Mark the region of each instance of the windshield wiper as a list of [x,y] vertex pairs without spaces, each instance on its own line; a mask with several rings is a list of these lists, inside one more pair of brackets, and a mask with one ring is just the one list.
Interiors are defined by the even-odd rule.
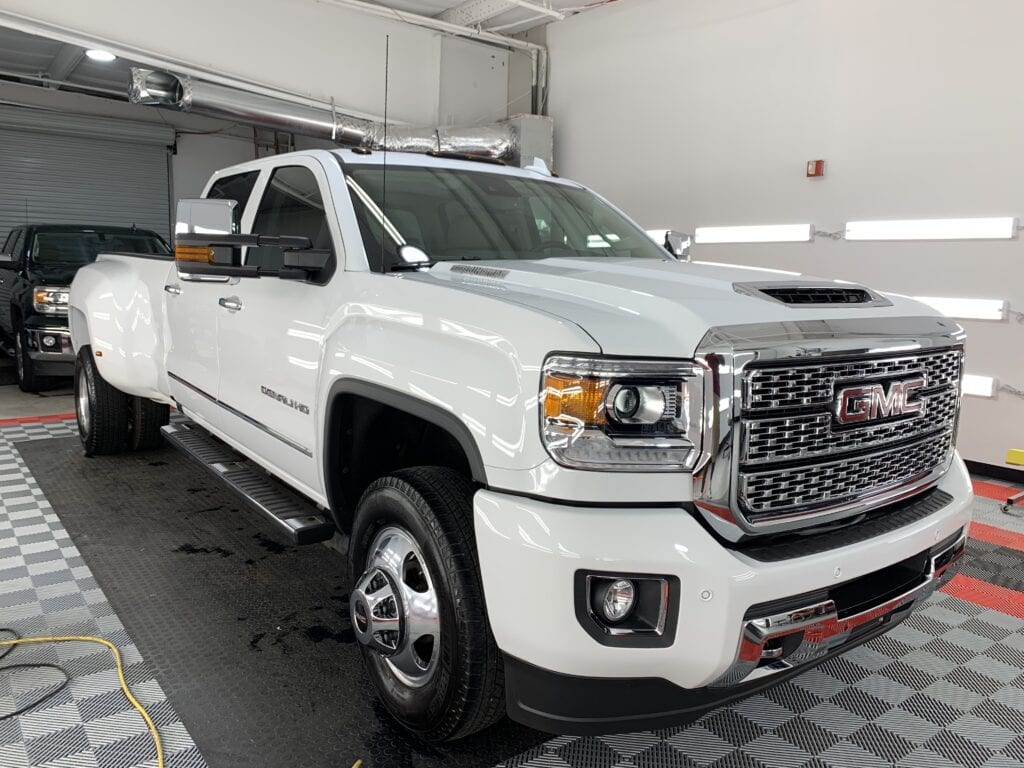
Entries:
[[388,267],[388,272],[405,272],[418,271],[431,268],[437,263],[434,261],[421,261],[423,262],[407,263],[397,263]]

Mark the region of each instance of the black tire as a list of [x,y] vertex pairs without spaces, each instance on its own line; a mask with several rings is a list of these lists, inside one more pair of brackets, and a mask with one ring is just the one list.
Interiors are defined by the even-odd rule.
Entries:
[[400,526],[411,534],[422,552],[437,594],[440,631],[440,659],[436,672],[423,686],[414,688],[403,683],[377,651],[361,644],[364,665],[389,713],[404,726],[426,741],[439,742],[462,738],[487,727],[505,716],[504,665],[487,620],[472,524],[472,485],[465,477],[448,468],[424,467],[402,470],[374,482],[363,495],[356,512],[350,541],[349,562],[351,582],[354,586],[367,563],[368,550],[376,534],[386,526]]
[[142,451],[151,450],[159,447],[164,443],[161,428],[169,423],[170,407],[165,404],[160,404],[146,398],[134,396],[129,398],[130,402],[130,420],[129,447],[134,451]]
[[80,348],[76,361],[75,390],[76,412],[80,437],[85,455],[89,457],[116,454],[125,451],[129,444],[129,420],[130,416],[129,397],[106,382],[96,367],[90,345]]
[[15,345],[16,371],[19,388],[23,391],[29,393],[37,393],[48,386],[50,382],[49,378],[36,373],[34,361],[30,356],[27,338],[27,333],[24,328],[16,328],[15,333]]

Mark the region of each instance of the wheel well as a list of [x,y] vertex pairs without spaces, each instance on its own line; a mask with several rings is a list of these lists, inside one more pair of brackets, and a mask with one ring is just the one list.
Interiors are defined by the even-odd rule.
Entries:
[[336,392],[329,402],[325,427],[325,475],[329,502],[339,529],[349,533],[355,507],[366,488],[376,479],[400,469],[421,466],[441,466],[453,469],[477,483],[486,484],[483,463],[472,437],[463,423],[452,414],[429,404],[387,390],[375,391],[375,386],[352,382],[346,388],[360,390]]

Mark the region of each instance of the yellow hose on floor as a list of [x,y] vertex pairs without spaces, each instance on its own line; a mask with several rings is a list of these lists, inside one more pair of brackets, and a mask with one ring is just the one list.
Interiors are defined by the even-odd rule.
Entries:
[[157,759],[157,768],[164,768],[164,760],[162,743],[157,728],[143,706],[137,700],[132,693],[125,678],[121,656],[118,648],[108,641],[102,638],[83,636],[67,636],[65,637],[45,637],[19,638],[11,640],[0,641],[0,648],[28,644],[36,644],[70,642],[88,642],[103,645],[113,654],[121,688],[128,700],[139,713],[145,722],[152,738],[155,747]]

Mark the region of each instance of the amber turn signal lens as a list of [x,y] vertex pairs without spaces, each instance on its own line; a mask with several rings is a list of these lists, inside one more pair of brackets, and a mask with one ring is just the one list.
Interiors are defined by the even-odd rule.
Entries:
[[589,425],[602,425],[606,422],[604,404],[609,382],[601,379],[575,377],[557,373],[552,373],[545,376],[544,387],[544,406],[545,416],[549,419],[574,421]]
[[175,260],[182,261],[208,263],[212,262],[214,257],[214,253],[213,249],[207,246],[200,246],[178,245],[175,248]]

